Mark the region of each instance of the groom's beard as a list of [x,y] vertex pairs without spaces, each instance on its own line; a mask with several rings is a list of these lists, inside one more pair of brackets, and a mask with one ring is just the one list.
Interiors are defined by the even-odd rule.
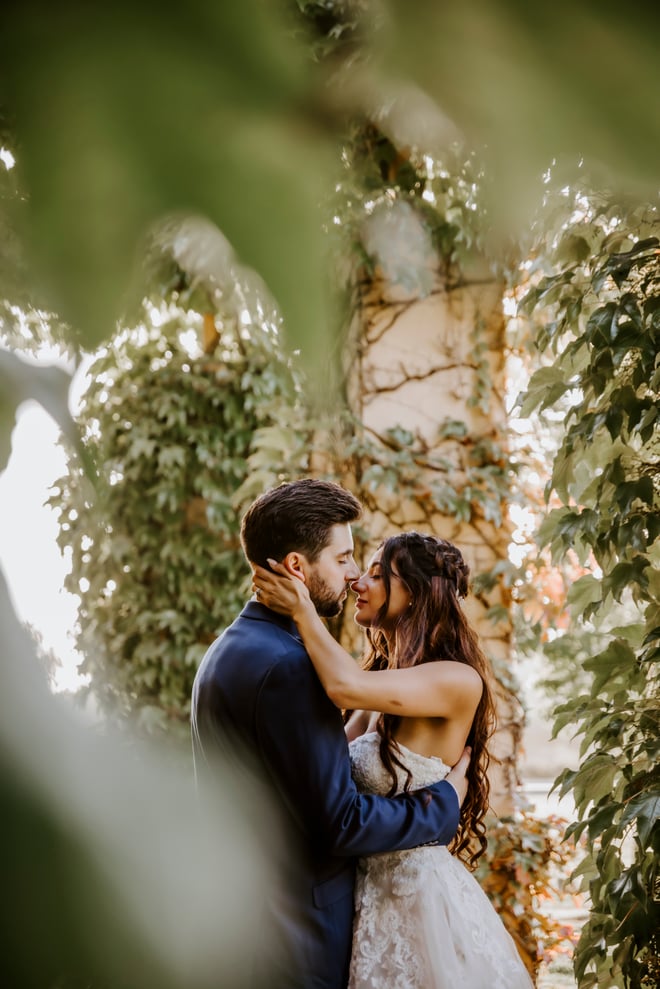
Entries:
[[337,616],[341,612],[347,592],[346,586],[339,594],[331,588],[322,578],[318,577],[315,573],[310,573],[307,584],[311,600],[314,605],[319,616],[326,618],[331,618]]

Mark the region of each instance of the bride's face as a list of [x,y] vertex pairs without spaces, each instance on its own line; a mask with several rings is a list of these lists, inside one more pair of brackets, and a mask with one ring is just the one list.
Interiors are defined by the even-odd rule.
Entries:
[[355,618],[356,623],[363,627],[389,627],[411,604],[411,595],[393,567],[390,582],[390,596],[388,609],[384,619],[378,619],[378,613],[385,603],[386,595],[380,560],[383,550],[378,550],[373,556],[365,573],[350,585],[357,596]]

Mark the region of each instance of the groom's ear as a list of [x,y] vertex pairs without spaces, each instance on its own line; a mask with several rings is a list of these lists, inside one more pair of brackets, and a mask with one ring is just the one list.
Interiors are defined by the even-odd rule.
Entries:
[[296,552],[290,552],[283,558],[281,562],[291,574],[306,582],[307,561],[303,554]]

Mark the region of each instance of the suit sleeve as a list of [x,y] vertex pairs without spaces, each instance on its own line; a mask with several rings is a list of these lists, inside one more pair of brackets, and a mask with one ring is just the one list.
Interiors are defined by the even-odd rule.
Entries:
[[275,663],[261,684],[256,711],[256,728],[263,759],[290,810],[307,833],[319,839],[331,853],[347,856],[363,856],[408,848],[431,842],[448,844],[456,833],[460,811],[457,794],[450,783],[443,781],[428,787],[392,798],[360,794],[352,779],[348,747],[340,714],[326,696],[308,658],[299,656]]

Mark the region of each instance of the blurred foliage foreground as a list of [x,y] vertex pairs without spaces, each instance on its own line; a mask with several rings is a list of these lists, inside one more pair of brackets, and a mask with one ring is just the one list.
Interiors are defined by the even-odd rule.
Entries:
[[107,987],[181,989],[244,986],[256,949],[246,933],[268,890],[275,851],[266,859],[267,836],[251,832],[246,802],[249,786],[218,769],[226,798],[199,815],[190,774],[183,776],[162,756],[109,731],[102,736],[77,720],[64,702],[53,698],[33,657],[34,645],[16,621],[4,580],[0,581],[0,615],[4,644],[0,718],[0,801],[5,849],[3,872],[0,975],[3,986],[24,989]]

